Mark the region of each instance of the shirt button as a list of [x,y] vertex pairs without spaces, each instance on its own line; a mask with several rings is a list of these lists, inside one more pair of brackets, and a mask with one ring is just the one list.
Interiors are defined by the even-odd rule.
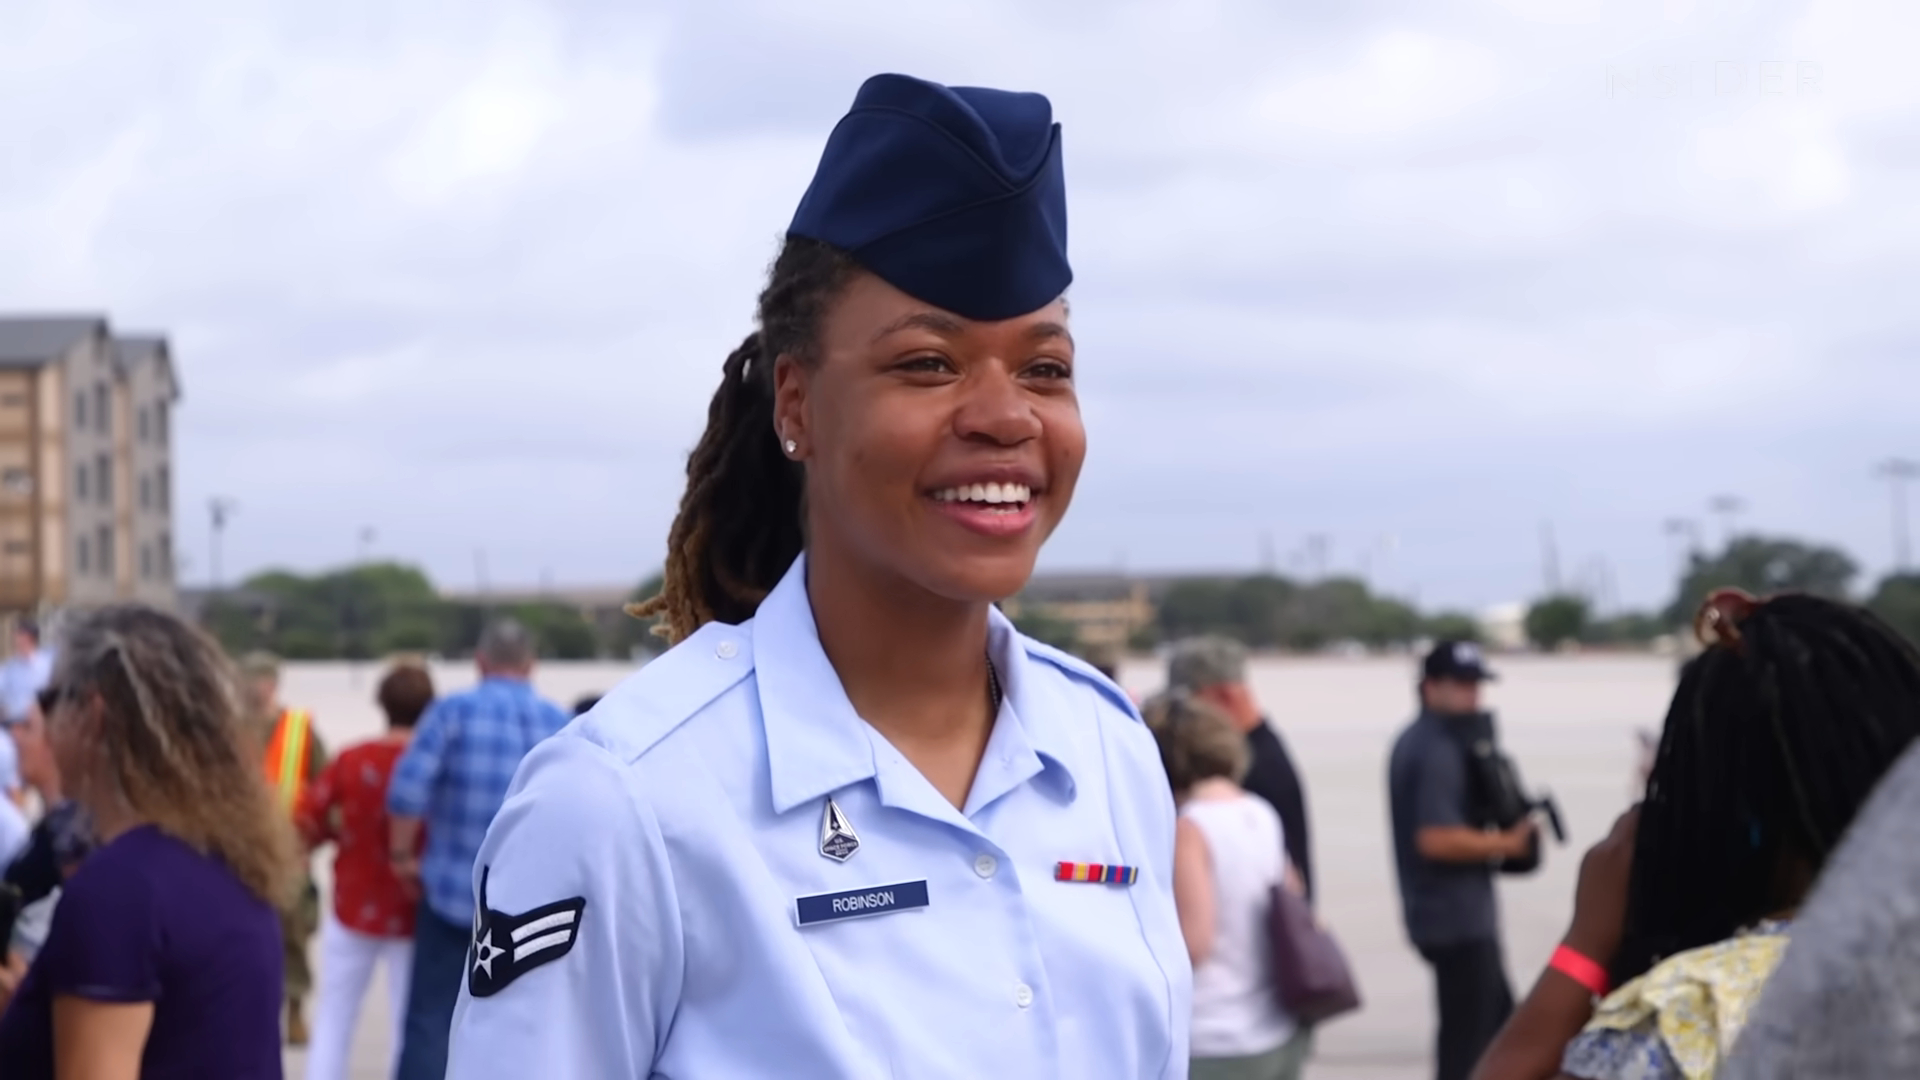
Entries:
[[974,869],[981,878],[992,878],[997,870],[997,859],[989,854],[980,854],[974,862]]
[[1031,1006],[1034,996],[1032,989],[1027,984],[1021,983],[1016,985],[1014,998],[1018,1008],[1025,1009]]
[[720,659],[727,660],[733,659],[738,654],[738,647],[733,641],[722,641],[717,645],[716,654]]

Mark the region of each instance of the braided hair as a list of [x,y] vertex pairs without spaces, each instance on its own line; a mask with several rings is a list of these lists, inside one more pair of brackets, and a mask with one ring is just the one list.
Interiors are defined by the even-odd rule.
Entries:
[[1872,614],[1851,605],[1805,595],[1784,595],[1762,602],[1744,601],[1735,617],[1712,607],[1701,614],[1721,631],[1702,635],[1716,641],[1685,667],[1667,717],[1640,815],[1623,940],[1613,974],[1617,983],[1639,976],[1664,957],[1719,941],[1772,913],[1799,903],[1806,878],[1793,880],[1793,869],[1816,875],[1881,777],[1920,731],[1920,651]]
[[638,617],[665,616],[654,631],[670,641],[682,640],[710,621],[736,623],[749,619],[804,547],[804,470],[782,452],[774,425],[773,367],[782,354],[809,366],[818,362],[818,334],[826,312],[858,267],[842,250],[812,239],[790,235],[773,264],[769,282],[758,298],[758,329],[725,359],[722,382],[710,401],[707,427],[687,463],[687,486],[670,531],[661,593],[629,609]]

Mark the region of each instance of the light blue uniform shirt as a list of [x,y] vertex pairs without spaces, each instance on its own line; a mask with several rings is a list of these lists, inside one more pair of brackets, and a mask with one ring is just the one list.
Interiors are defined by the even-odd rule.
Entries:
[[[1171,893],[1175,811],[1154,740],[1119,690],[1079,662],[1019,635],[996,612],[989,645],[1006,695],[964,811],[955,809],[887,740],[856,715],[817,639],[800,560],[746,625],[707,625],[528,755],[480,851],[474,879],[489,921],[477,933],[451,1035],[450,1080],[529,1077],[668,1078],[762,1077],[1047,1080],[1186,1077],[1192,976]],[[1133,886],[1055,881],[1059,861],[1138,866]],[[823,822],[830,797],[860,842],[844,863],[821,855]],[[839,908],[879,913],[800,925],[797,898],[853,893]],[[907,910],[920,881],[928,903]]]

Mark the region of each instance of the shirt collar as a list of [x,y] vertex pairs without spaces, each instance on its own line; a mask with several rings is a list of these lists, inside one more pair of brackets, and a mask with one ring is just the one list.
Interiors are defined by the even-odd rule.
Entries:
[[757,609],[751,630],[756,684],[768,748],[773,808],[777,814],[874,775],[876,768],[867,727],[855,711],[821,645],[806,589],[805,558],[802,554]]
[[1073,723],[1077,719],[1088,724],[1082,732],[1095,734],[1091,725],[1097,722],[1091,707],[1070,693],[1066,675],[1047,664],[1036,662],[1026,647],[1026,640],[996,606],[990,613],[989,644],[1009,710],[1003,710],[1002,720],[1010,718],[1019,725],[1027,744],[1041,761],[1045,775],[1065,801],[1072,801],[1077,792],[1073,774],[1079,760]]
[[[884,743],[856,712],[821,645],[806,588],[806,558],[802,554],[757,609],[751,632],[758,698],[767,740],[773,809],[778,814],[878,774],[875,745]],[[1049,678],[1045,666],[1034,664],[1013,625],[997,609],[990,613],[989,644],[1005,701],[987,752],[999,755],[1017,785],[1039,772],[1069,801],[1075,796],[1072,768],[1077,756],[1067,722],[1075,713],[1061,678]],[[978,789],[970,798],[969,812],[984,802]],[[983,760],[981,774],[986,776],[991,759]],[[1003,730],[1010,721],[1017,730]]]

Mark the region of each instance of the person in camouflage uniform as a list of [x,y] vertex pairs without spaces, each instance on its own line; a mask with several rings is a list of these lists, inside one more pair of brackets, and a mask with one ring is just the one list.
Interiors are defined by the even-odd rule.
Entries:
[[[305,787],[317,777],[327,764],[327,753],[307,711],[285,707],[280,701],[280,660],[264,652],[254,652],[241,660],[242,686],[248,716],[254,720],[262,748],[264,768],[290,818]],[[320,910],[317,890],[308,865],[295,898],[280,912],[284,953],[287,1041],[294,1046],[305,1046],[308,1036],[304,1005],[313,985],[308,946],[318,927]]]

